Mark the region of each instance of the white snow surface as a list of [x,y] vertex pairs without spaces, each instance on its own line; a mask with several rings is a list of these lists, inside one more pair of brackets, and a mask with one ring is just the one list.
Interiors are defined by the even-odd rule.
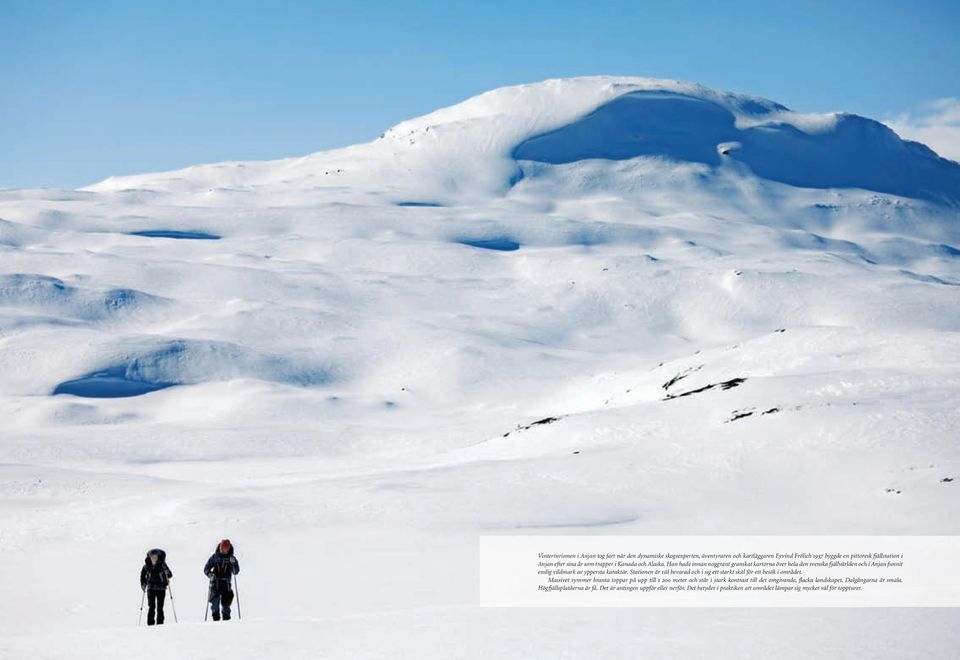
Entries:
[[[954,658],[960,643],[960,616],[953,610],[499,610],[477,608],[477,538],[486,534],[958,534],[960,525],[960,166],[868,119],[845,114],[799,115],[773,102],[672,81],[601,76],[502,88],[396,126],[372,143],[280,161],[203,165],[172,172],[112,178],[83,190],[0,190],[0,610],[0,658],[921,658]],[[242,566],[239,583],[243,621],[202,624],[203,562],[222,536],[234,540]],[[138,576],[146,549],[167,549],[179,623],[137,629]]]

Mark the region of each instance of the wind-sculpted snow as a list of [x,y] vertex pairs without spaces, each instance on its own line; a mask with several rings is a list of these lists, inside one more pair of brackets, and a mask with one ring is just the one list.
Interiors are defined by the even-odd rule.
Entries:
[[69,286],[59,279],[45,275],[24,273],[0,274],[0,306],[42,311],[52,315],[94,321],[100,321],[114,318],[146,308],[164,305],[164,300],[140,291],[126,288],[95,291]]
[[717,167],[729,161],[745,164],[758,177],[795,186],[814,188],[858,188],[940,202],[955,206],[960,205],[960,165],[941,158],[924,145],[900,140],[893,131],[881,123],[853,115],[838,115],[831,126],[811,131],[792,125],[780,111],[767,118],[760,114],[749,126],[737,126],[737,117],[728,109],[703,98],[660,92],[635,92],[618,97],[578,121],[520,143],[513,151],[514,158],[557,164],[595,158],[619,160],[653,156]]
[[[677,82],[629,78],[588,78],[504,88],[399,124],[369,144],[275,162],[224,163],[107,180],[82,191],[0,190],[0,585],[0,649],[52,658],[162,656],[262,658],[309,652],[318,657],[395,657],[399,632],[409,633],[417,657],[624,657],[738,657],[749,654],[817,657],[825,647],[851,657],[903,657],[922,642],[931,657],[953,657],[957,615],[887,618],[867,612],[800,619],[795,612],[732,611],[722,624],[724,645],[688,632],[703,627],[702,612],[662,616],[674,635],[668,644],[659,625],[634,625],[649,614],[598,614],[522,611],[503,617],[476,610],[476,537],[480,533],[755,534],[956,534],[959,526],[960,221],[954,165],[860,117],[796,114],[773,102]],[[225,536],[238,546],[244,621],[202,630],[203,564],[214,542]],[[149,547],[167,549],[181,622],[178,629],[133,631],[140,595],[133,579]],[[756,650],[758,626],[794,643]],[[832,640],[826,647],[805,633],[805,624]]]
[[206,232],[194,231],[164,230],[142,230],[130,232],[131,235],[152,238],[162,238],[188,240],[217,240],[221,238],[220,236]]
[[517,242],[508,237],[497,237],[495,238],[479,238],[475,239],[469,238],[462,238],[456,241],[461,244],[477,248],[499,251],[516,251],[522,246]]
[[32,228],[18,223],[14,223],[0,218],[0,247],[18,248],[23,246],[35,238],[40,233]]
[[135,396],[177,385],[195,384],[207,381],[252,378],[300,386],[314,386],[328,384],[331,379],[331,367],[316,364],[312,366],[308,360],[296,361],[287,357],[256,354],[236,345],[219,342],[177,340],[148,351],[136,352],[122,362],[59,384],[54,390],[53,394],[69,394],[83,397],[104,398]]

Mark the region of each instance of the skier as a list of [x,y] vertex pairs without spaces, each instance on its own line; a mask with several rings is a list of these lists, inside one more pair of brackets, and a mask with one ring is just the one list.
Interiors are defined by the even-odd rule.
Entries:
[[221,617],[221,610],[223,620],[231,620],[231,605],[235,596],[232,587],[232,576],[239,573],[239,564],[234,555],[234,549],[229,539],[224,539],[219,542],[214,552],[205,564],[204,572],[210,581],[208,600],[211,606],[211,613],[214,621],[219,621]]
[[141,589],[146,592],[148,603],[147,625],[151,626],[155,624],[160,625],[164,624],[164,602],[169,581],[172,576],[172,572],[165,561],[166,555],[164,550],[155,548],[150,550],[146,555],[144,565],[141,570],[140,579]]

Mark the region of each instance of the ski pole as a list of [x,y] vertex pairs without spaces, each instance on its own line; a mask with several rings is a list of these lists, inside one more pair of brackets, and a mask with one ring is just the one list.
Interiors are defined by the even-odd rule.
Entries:
[[146,591],[146,587],[142,587],[142,595],[140,609],[140,613],[138,619],[138,628],[141,624],[142,620],[143,609]]
[[235,583],[235,587],[237,599],[237,609],[238,619],[242,619],[240,601],[239,586],[238,577],[234,576]]
[[171,586],[169,582],[167,582],[167,589],[170,595],[171,605],[174,617],[175,623],[178,623],[178,620],[176,612],[175,604]]
[[208,585],[207,601],[205,607],[205,614],[204,621],[206,622],[208,619],[212,605],[212,602],[216,585],[213,578],[210,578],[210,581]]

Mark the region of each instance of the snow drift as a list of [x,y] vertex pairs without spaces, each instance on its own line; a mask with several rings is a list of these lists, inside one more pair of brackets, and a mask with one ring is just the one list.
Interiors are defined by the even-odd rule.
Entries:
[[577,121],[550,132],[527,139],[513,149],[513,158],[557,164],[589,159],[625,160],[642,156],[659,156],[671,160],[702,163],[717,168],[728,158],[744,165],[759,178],[807,188],[858,188],[957,205],[960,199],[960,165],[941,158],[922,144],[902,141],[885,125],[858,116],[842,114],[813,128],[793,120],[785,108],[756,105],[754,114],[739,116],[724,106],[700,97],[660,92],[635,92],[613,99]]

